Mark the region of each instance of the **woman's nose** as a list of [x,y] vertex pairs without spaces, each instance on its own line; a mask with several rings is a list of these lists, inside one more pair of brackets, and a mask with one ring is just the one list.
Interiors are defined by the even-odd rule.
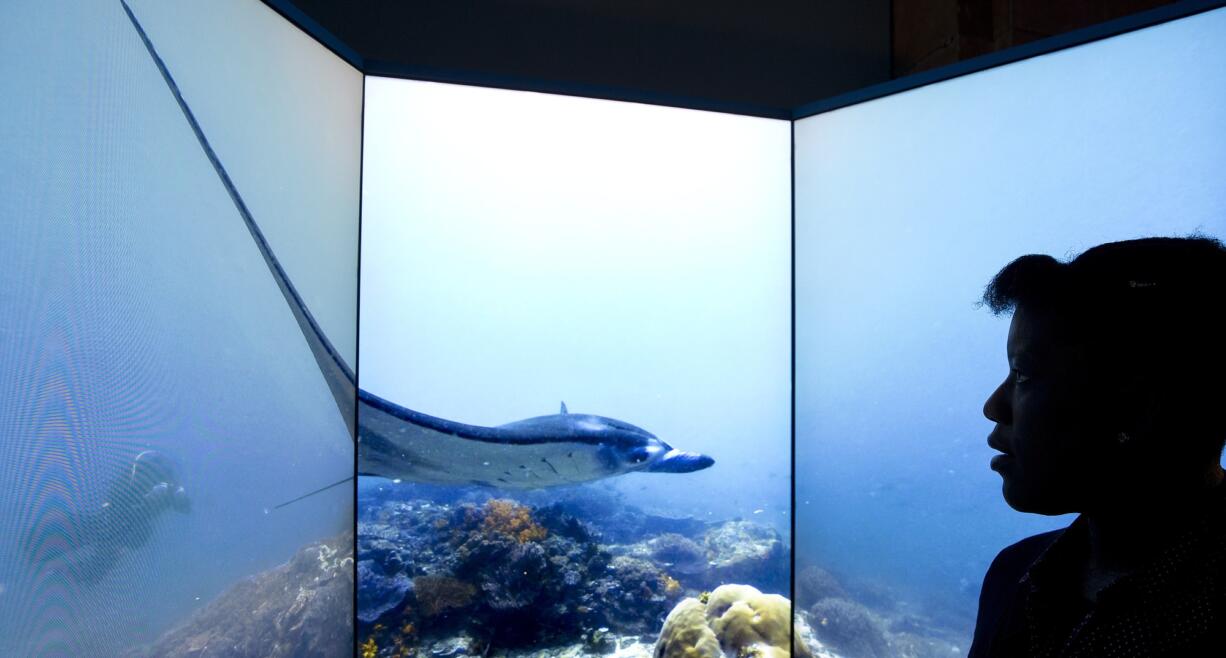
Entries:
[[1002,382],[993,392],[985,402],[983,408],[983,413],[986,418],[999,424],[1008,424],[1011,416],[1004,391],[1007,382]]

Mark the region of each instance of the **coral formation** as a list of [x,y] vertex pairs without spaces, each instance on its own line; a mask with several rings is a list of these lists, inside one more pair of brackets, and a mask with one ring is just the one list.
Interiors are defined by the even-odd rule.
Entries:
[[819,639],[845,654],[865,658],[893,658],[887,632],[883,621],[863,606],[847,599],[830,597],[823,599],[814,604],[810,610],[814,623],[814,631]]
[[358,579],[362,584],[358,592],[358,607],[357,616],[360,621],[372,622],[380,618],[383,614],[400,606],[406,597],[413,589],[413,581],[403,573],[397,573],[389,576],[382,571],[383,567],[373,560],[368,559],[357,562]]
[[706,550],[696,542],[676,533],[666,533],[647,541],[653,559],[663,564],[678,573],[692,574],[706,569],[708,564],[708,558]]
[[520,543],[534,542],[544,540],[547,534],[544,528],[533,520],[530,508],[510,500],[500,499],[492,499],[486,503],[483,511],[479,514],[474,510],[469,510],[465,513],[471,516],[465,520],[480,518],[482,531],[486,533],[497,533],[511,537]]
[[[471,629],[497,638],[500,646],[538,645],[592,636],[600,628],[609,629],[607,634],[654,631],[669,608],[685,591],[679,582],[650,561],[627,556],[614,556],[599,542],[600,534],[579,520],[555,507],[543,512],[517,502],[493,499],[458,505],[388,501],[378,510],[368,510],[359,526],[359,575],[362,591],[359,632],[363,641],[373,638],[383,655],[388,655],[400,635],[388,629],[411,621],[421,630],[413,641],[420,645],[435,634]],[[375,632],[375,624],[383,622],[384,628]]]
[[699,599],[687,598],[677,605],[666,619],[655,649],[655,658],[790,658],[793,643],[797,657],[808,658],[811,654],[801,637],[792,638],[791,605],[787,598],[773,594],[765,594],[749,585],[723,585],[711,592],[705,603]]
[[436,576],[420,576],[413,579],[413,583],[417,607],[424,618],[436,617],[453,610],[460,610],[471,604],[476,595],[476,587],[453,577]]
[[715,526],[703,534],[702,542],[710,558],[707,570],[701,573],[703,584],[713,586],[723,583],[752,581],[771,591],[786,592],[789,587],[789,565],[781,537],[774,529],[747,521],[731,521]]
[[654,658],[720,658],[722,654],[719,639],[707,623],[706,605],[698,599],[686,598],[676,605],[666,618],[654,651]]
[[683,589],[679,581],[678,581],[666,573],[661,576],[665,596],[671,598],[675,597],[681,594]]
[[334,538],[309,545],[298,551],[287,563],[250,577],[234,585],[147,647],[134,651],[133,656],[167,658],[183,658],[207,655],[255,655],[271,657],[353,655],[353,626],[349,623],[337,623],[352,620],[353,570],[353,534],[346,532]]
[[594,609],[594,617],[603,625],[626,631],[646,632],[654,629],[660,618],[666,614],[671,603],[679,597],[682,591],[679,583],[670,588],[670,577],[649,561],[623,555],[615,557],[610,561],[606,574],[593,582],[591,594],[587,597]]
[[798,606],[802,607],[826,598],[850,598],[847,592],[839,581],[828,571],[816,566],[810,566],[803,569],[797,574],[795,579],[796,595]]
[[[658,658],[781,658],[787,656],[787,599],[760,592],[786,592],[789,562],[785,544],[775,528],[743,520],[713,522],[653,516],[617,500],[606,491],[585,487],[568,492],[516,492],[514,500],[479,489],[430,489],[416,486],[379,494],[374,503],[364,499],[359,509],[359,656],[377,658],[592,658],[612,654],[620,658],[646,658],[655,648]],[[876,591],[856,580],[844,583],[815,565],[797,573],[797,595],[804,604],[820,603],[796,615],[797,657],[844,658],[930,658],[958,653],[968,640],[961,626],[936,617],[930,605],[899,604],[899,593],[880,585]],[[316,566],[338,562],[330,553],[316,551],[310,555]],[[726,582],[747,582],[758,589],[721,588]],[[667,632],[655,641],[667,616]]]

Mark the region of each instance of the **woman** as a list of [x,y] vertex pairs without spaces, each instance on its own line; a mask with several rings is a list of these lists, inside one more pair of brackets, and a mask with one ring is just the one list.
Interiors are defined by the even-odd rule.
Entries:
[[1065,264],[1041,255],[1024,256],[1007,265],[988,286],[983,301],[996,313],[1013,312],[1007,346],[1010,373],[984,404],[984,415],[996,424],[987,443],[999,452],[990,467],[1001,475],[1003,497],[1015,510],[1048,515],[1080,513],[1070,527],[1024,539],[1000,552],[984,579],[971,658],[1014,656],[1226,656],[1220,629],[1226,628],[1226,486],[1220,460],[1226,437],[1226,248],[1216,239],[1196,237],[1146,239],[1098,245]]

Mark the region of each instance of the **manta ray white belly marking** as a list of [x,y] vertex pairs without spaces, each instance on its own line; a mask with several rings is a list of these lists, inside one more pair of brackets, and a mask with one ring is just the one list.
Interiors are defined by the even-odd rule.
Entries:
[[586,414],[569,414],[564,403],[559,414],[531,418],[495,427],[470,425],[442,419],[401,407],[366,391],[359,390],[358,474],[445,485],[473,485],[512,489],[533,489],[582,483],[636,471],[681,473],[702,470],[715,462],[707,456],[675,450],[649,432],[619,420]]

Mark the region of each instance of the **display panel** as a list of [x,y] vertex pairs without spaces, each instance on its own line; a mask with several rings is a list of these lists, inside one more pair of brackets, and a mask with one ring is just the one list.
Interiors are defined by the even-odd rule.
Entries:
[[363,201],[359,472],[374,474],[359,482],[359,637],[364,652],[396,647],[424,651],[492,651],[547,647],[600,647],[650,654],[665,615],[682,597],[733,582],[787,595],[789,528],[790,207],[788,122],[614,102],[371,77],[367,79]]
[[295,288],[333,346],[348,364],[356,363],[357,267],[361,112],[363,75],[257,0],[129,0],[129,5],[151,38],[182,93]]
[[[342,488],[278,510],[276,505],[352,472],[352,436],[299,324],[232,196],[240,193],[257,223],[267,221],[272,245],[344,358],[353,358],[361,74],[328,64],[334,57],[258,2],[175,3],[172,15],[156,2],[7,2],[0,11],[0,142],[0,213],[7,236],[0,243],[0,363],[0,654],[54,656],[175,655],[223,644],[245,655],[276,655],[275,650],[341,655],[352,646],[351,613],[351,493]],[[150,49],[158,49],[186,104],[199,110],[197,135]],[[310,172],[257,159],[256,155],[327,163]],[[348,282],[328,286],[330,272],[344,272]],[[150,17],[145,43],[136,22]],[[217,169],[231,166],[228,190]],[[216,167],[201,143],[211,138]],[[271,130],[274,116],[293,129]]]
[[1069,257],[1101,243],[1147,236],[1200,234],[1226,238],[1226,190],[1219,181],[1226,159],[1226,79],[1217,63],[1226,59],[1226,12],[1220,10],[796,121],[796,607],[824,644],[844,656],[951,655],[967,651],[982,577],[998,550],[1026,536],[1067,525],[1071,518],[1022,515],[1002,502],[1000,477],[990,470],[984,402],[1006,375],[1005,342],[1009,322],[975,306],[988,282],[1007,262],[1029,252]]

